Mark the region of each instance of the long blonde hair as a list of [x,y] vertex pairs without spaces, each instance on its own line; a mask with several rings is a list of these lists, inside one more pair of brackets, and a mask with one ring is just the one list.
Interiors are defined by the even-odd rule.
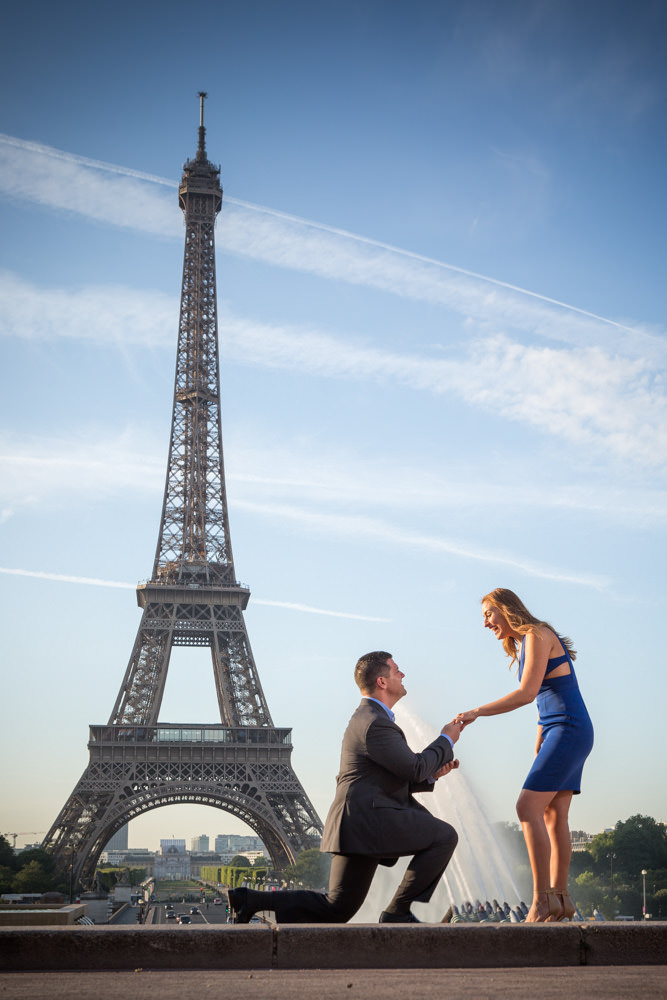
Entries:
[[[572,660],[576,659],[576,651],[573,646],[571,639],[565,636],[561,636],[549,623],[535,618],[529,611],[520,599],[513,591],[503,588],[496,588],[480,600],[482,604],[487,602],[497,609],[506,619],[511,628],[522,636],[535,631],[539,627],[546,627],[557,635],[567,650]],[[517,649],[517,643],[514,637],[505,637],[503,641],[503,646],[507,655],[511,660],[510,667],[518,660]]]

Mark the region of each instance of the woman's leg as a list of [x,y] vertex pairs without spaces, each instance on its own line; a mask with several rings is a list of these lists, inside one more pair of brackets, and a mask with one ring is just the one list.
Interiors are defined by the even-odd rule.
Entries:
[[568,817],[573,792],[565,790],[557,793],[545,811],[545,821],[549,835],[551,847],[550,872],[551,876],[551,886],[558,891],[549,898],[553,904],[554,897],[560,909],[560,914],[555,913],[552,905],[552,920],[572,919],[575,913],[575,908],[568,892],[568,877],[572,850]]
[[521,824],[532,870],[534,898],[526,922],[540,922],[545,920],[549,914],[549,903],[545,892],[550,886],[551,843],[545,820],[546,809],[557,794],[556,792],[537,792],[523,788],[516,805],[517,814]]
[[550,862],[550,885],[561,890],[567,890],[569,869],[571,858],[571,842],[568,818],[569,810],[572,798],[572,791],[558,791],[545,810],[545,822],[549,837],[551,849]]

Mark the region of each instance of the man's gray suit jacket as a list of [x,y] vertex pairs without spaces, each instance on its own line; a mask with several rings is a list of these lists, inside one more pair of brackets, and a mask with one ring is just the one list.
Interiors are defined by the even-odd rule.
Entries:
[[440,735],[419,754],[411,750],[400,727],[393,722],[380,704],[364,698],[350,720],[343,738],[336,794],[325,823],[321,851],[347,855],[361,855],[373,858],[384,864],[394,864],[398,857],[413,854],[428,847],[433,840],[435,819],[427,809],[413,798],[412,792],[433,791],[433,783],[427,780],[454,756],[449,740]]

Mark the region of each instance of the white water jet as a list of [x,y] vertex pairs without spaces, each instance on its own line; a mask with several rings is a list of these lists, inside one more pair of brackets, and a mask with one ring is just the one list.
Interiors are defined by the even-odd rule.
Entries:
[[[520,895],[506,858],[481,804],[469,783],[459,769],[437,781],[434,792],[420,795],[419,799],[435,816],[448,822],[457,830],[459,841],[451,861],[429,904],[414,904],[413,911],[420,920],[428,922],[440,921],[450,905],[497,899],[501,904],[506,900],[515,906]],[[355,923],[377,922],[380,914],[395,892],[410,859],[402,857],[393,868],[379,867],[364,905],[353,919]],[[396,720],[403,730],[412,749],[418,752],[436,739],[437,732],[402,706],[397,706]]]

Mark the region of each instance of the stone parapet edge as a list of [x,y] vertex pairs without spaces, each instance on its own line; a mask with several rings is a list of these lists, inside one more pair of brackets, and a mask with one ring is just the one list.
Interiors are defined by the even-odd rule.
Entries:
[[479,925],[303,925],[140,928],[107,926],[89,927],[0,927],[0,971],[18,971],[280,969],[498,968],[667,964],[667,922],[645,924],[604,925],[598,924]]

